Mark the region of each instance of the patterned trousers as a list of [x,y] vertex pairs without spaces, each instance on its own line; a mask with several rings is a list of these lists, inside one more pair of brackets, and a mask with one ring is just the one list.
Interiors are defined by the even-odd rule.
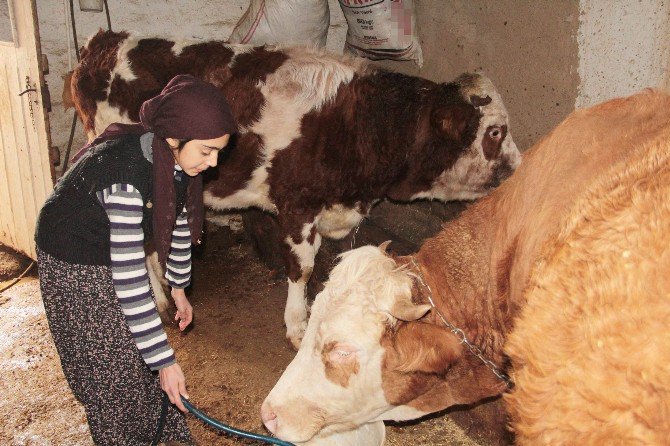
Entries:
[[[61,261],[38,250],[38,263],[41,293],[51,333],[55,343],[66,379],[75,396],[84,406],[91,434],[96,445],[133,446],[150,445],[156,433],[161,410],[162,394],[158,374],[150,370],[144,362],[128,328],[114,289],[109,267],[72,264]],[[160,442],[175,441],[190,442],[191,438],[184,416],[175,406],[169,404]]]

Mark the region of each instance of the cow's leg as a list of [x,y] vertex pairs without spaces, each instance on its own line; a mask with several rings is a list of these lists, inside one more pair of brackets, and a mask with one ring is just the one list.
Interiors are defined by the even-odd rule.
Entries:
[[311,276],[314,265],[314,260],[321,243],[321,236],[317,233],[315,222],[303,224],[302,230],[297,238],[293,235],[289,235],[284,238],[286,254],[288,279],[288,293],[284,316],[287,331],[286,336],[294,348],[298,350],[307,326],[307,306],[305,296],[306,285]]
[[158,260],[157,254],[155,251],[146,257],[146,264],[150,282],[155,298],[156,305],[159,312],[163,312],[167,310],[169,306],[169,302],[164,291],[167,287],[167,282],[164,278],[164,272]]

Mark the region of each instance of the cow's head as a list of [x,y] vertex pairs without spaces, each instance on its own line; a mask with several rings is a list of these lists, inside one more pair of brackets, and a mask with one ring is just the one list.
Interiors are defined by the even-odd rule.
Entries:
[[297,354],[262,405],[262,418],[269,430],[283,440],[303,443],[316,434],[349,430],[371,421],[412,419],[457,404],[467,404],[500,391],[499,383],[488,375],[482,380],[469,362],[472,358],[464,353],[458,339],[446,328],[419,320],[431,309],[430,305],[412,303],[412,290],[416,289],[413,273],[401,267],[380,248],[365,246],[343,254],[340,262],[332,271],[324,290],[316,297],[305,336]]
[[477,73],[464,73],[451,83],[442,85],[442,93],[439,88],[433,95],[444,96],[444,92],[450,86],[454,86],[463,100],[477,109],[480,113],[475,132],[474,138],[467,140],[467,146],[456,153],[456,158],[442,160],[434,154],[445,148],[439,145],[440,122],[446,122],[439,119],[443,108],[438,100],[431,108],[431,117],[432,133],[438,135],[437,139],[428,139],[422,150],[426,153],[436,152],[430,155],[435,165],[440,165],[441,170],[432,175],[428,183],[424,177],[419,181],[410,175],[397,187],[391,190],[389,194],[390,198],[404,201],[425,198],[443,201],[476,199],[488,193],[510,175],[521,162],[521,155],[512,137],[509,126],[509,117],[500,95],[489,78]]

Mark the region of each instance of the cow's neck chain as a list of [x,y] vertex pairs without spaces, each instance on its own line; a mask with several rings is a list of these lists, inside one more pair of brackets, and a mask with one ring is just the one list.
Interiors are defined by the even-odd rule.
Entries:
[[482,361],[495,375],[497,377],[505,383],[509,390],[514,387],[514,381],[492,361],[486,357],[479,347],[469,341],[463,330],[457,327],[448,321],[446,319],[438,309],[435,304],[432,297],[433,293],[431,288],[425,280],[424,280],[422,272],[414,257],[415,256],[410,256],[412,264],[413,264],[418,274],[417,277],[422,286],[428,290],[428,298],[429,302],[445,326],[459,339],[461,344],[465,344],[472,354]]

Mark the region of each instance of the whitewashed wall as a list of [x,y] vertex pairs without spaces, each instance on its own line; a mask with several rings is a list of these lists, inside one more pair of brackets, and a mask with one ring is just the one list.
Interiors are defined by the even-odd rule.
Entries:
[[630,94],[646,87],[665,87],[670,55],[670,2],[653,0],[580,0],[580,22],[578,39],[579,51],[579,71],[580,83],[576,100],[576,107],[585,107],[611,98]]
[[[113,31],[127,30],[146,36],[157,36],[193,40],[226,40],[248,5],[248,0],[108,0]],[[53,144],[59,147],[63,156],[69,135],[73,110],[64,111],[62,103],[63,76],[75,66],[77,62],[70,30],[68,0],[38,0],[37,4],[43,54],[47,55],[49,62],[49,73],[46,77],[52,97],[51,127]],[[75,0],[75,17],[79,46],[83,45],[89,37],[101,28],[107,29],[106,13],[79,12],[79,2]],[[331,12],[331,23],[327,46],[330,50],[341,52],[346,34],[346,24],[337,0],[328,0]],[[72,151],[76,151],[85,141],[80,122],[78,124]]]

